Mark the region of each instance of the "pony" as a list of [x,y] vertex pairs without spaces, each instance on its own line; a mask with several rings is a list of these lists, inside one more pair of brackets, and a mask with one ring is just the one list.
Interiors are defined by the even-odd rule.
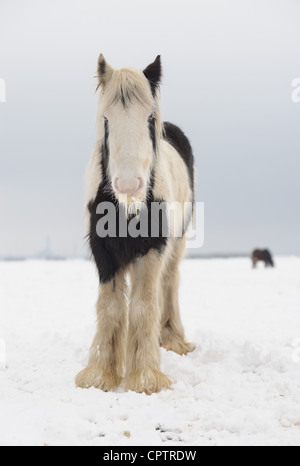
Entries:
[[[122,382],[125,390],[149,394],[171,388],[172,379],[160,371],[160,346],[183,356],[194,349],[194,345],[186,340],[180,313],[178,297],[179,277],[179,264],[184,255],[187,229],[192,220],[193,208],[184,209],[185,203],[194,203],[194,157],[189,140],[178,127],[168,122],[162,123],[160,109],[160,88],[162,69],[160,56],[142,71],[131,68],[113,69],[100,53],[97,72],[99,95],[99,104],[97,114],[97,142],[86,173],[86,209],[89,247],[99,275],[99,294],[96,306],[97,318],[97,330],[90,350],[88,365],[76,376],[76,386],[82,388],[96,387],[105,391],[115,390]],[[152,234],[153,220],[151,214],[145,214],[148,221],[147,235],[121,235],[121,222],[127,226],[133,221],[139,222],[142,211],[163,203],[176,203],[182,215],[170,217],[166,211],[159,209],[158,234]],[[114,233],[108,231],[103,235],[99,235],[99,224],[111,220],[115,225]],[[174,224],[169,236],[162,234],[162,220]],[[181,236],[173,233],[183,220],[183,231]],[[109,208],[101,210],[102,205],[114,207],[111,212]]]
[[258,262],[260,261],[264,262],[266,267],[274,267],[275,265],[271,254],[269,250],[261,250],[257,249],[255,250],[254,250],[251,257],[252,259],[253,268],[256,268]]

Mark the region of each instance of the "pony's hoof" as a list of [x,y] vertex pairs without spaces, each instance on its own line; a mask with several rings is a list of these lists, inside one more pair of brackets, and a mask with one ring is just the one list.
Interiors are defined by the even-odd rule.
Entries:
[[110,391],[116,389],[121,384],[121,379],[118,375],[111,372],[105,371],[100,368],[96,366],[92,366],[86,368],[79,373],[76,377],[75,382],[77,387],[85,389],[93,387],[100,389],[104,391]]
[[173,340],[169,340],[166,342],[162,342],[162,347],[166,349],[168,351],[172,351],[180,355],[185,355],[195,350],[196,346],[195,344],[186,342],[184,341],[180,341],[175,339]]
[[139,393],[145,393],[148,395],[159,392],[164,389],[170,389],[173,382],[170,378],[158,370],[151,370],[147,371],[140,372],[127,376],[124,382],[124,386],[126,391],[130,390]]

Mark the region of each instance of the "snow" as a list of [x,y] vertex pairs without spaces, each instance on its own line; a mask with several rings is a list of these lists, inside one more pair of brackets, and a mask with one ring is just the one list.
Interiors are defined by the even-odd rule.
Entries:
[[183,319],[189,340],[196,343],[196,351],[184,357],[161,349],[162,369],[175,380],[172,390],[150,395],[123,392],[122,386],[115,392],[104,393],[96,389],[83,390],[74,388],[74,376],[84,366],[95,329],[95,304],[98,286],[96,273],[93,264],[86,261],[49,262],[31,261],[10,263],[0,262],[0,445],[92,445],[119,446],[262,445],[300,445],[300,258],[294,257],[276,258],[277,268],[252,270],[249,259],[186,260],[182,264],[182,281],[180,293]]

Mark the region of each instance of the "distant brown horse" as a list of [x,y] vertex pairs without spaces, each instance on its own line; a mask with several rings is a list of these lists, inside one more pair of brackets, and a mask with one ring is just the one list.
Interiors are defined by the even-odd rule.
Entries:
[[271,254],[269,250],[262,250],[256,249],[252,254],[253,269],[254,268],[256,268],[257,262],[261,261],[264,262],[266,267],[274,267],[275,265]]

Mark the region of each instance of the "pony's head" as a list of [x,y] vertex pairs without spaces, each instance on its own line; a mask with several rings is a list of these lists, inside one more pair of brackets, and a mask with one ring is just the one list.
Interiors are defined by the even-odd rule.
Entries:
[[99,103],[98,122],[99,140],[102,145],[103,156],[106,160],[102,164],[102,170],[108,172],[102,175],[108,177],[115,195],[119,199],[125,196],[137,201],[142,201],[146,199],[149,187],[154,181],[154,174],[156,159],[158,153],[162,127],[160,118],[159,99],[159,86],[161,78],[161,65],[160,56],[143,71],[127,68],[115,70],[109,65],[101,53],[98,62],[98,86],[101,90]]

